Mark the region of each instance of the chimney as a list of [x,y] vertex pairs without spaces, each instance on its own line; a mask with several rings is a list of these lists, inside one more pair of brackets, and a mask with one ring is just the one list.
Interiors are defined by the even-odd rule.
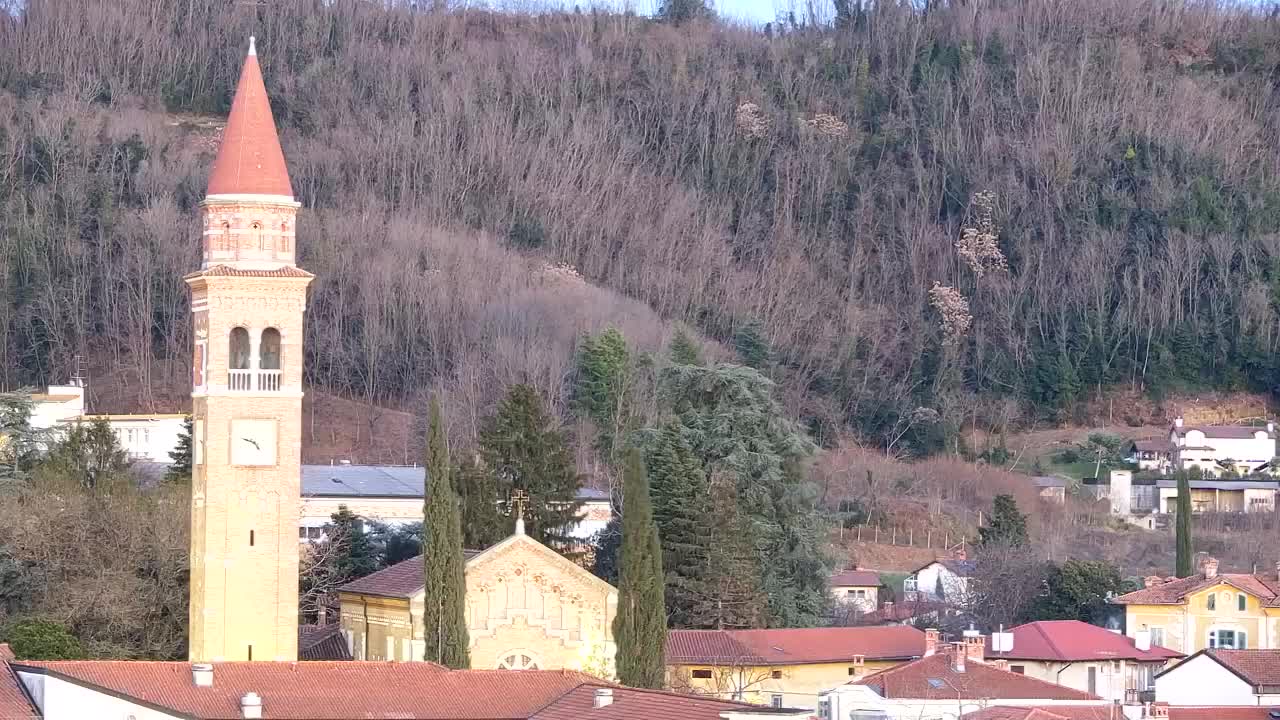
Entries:
[[1211,557],[1206,557],[1202,564],[1202,571],[1205,579],[1211,579],[1217,577],[1218,565],[1218,559]]
[[998,659],[991,662],[990,665],[996,669],[1008,672],[1010,665],[1008,660]]
[[263,706],[262,699],[256,692],[249,692],[242,696],[240,701],[242,716],[245,720],[260,720],[263,716]]
[[327,624],[327,609],[322,601],[318,607],[316,612],[317,618],[317,625],[324,626]]
[[202,663],[197,663],[192,665],[193,684],[197,687],[213,687],[213,679],[214,668],[212,664]]
[[862,678],[865,674],[865,655],[859,655],[861,654],[852,656],[853,668],[852,667],[854,678]]
[[1174,424],[1175,428],[1182,428],[1184,424],[1184,420],[1181,416],[1175,417]]
[[[1150,588],[1164,583],[1164,579],[1159,576],[1153,576],[1155,575],[1145,577],[1143,583],[1145,588]],[[1277,562],[1277,571],[1280,572],[1280,562]]]
[[1150,718],[1161,719],[1167,719],[1169,716],[1169,707],[1167,703],[1157,703],[1150,706]]
[[964,642],[954,642],[950,644],[950,651],[952,670],[957,673],[966,673],[966,648]]
[[1135,647],[1138,651],[1145,652],[1149,651],[1151,647],[1151,632],[1145,626],[1136,632],[1134,639]]
[[986,644],[985,637],[981,635],[975,636],[967,636],[964,641],[967,660],[977,663],[983,663],[985,659],[985,652]]
[[959,548],[954,551],[953,555],[956,560],[962,561],[967,560],[967,552],[962,544]]
[[925,629],[925,648],[923,656],[928,657],[933,655],[937,652],[940,639],[940,635],[939,630],[933,628]]
[[602,708],[613,704],[613,690],[609,688],[596,688],[594,692],[594,697],[593,708]]

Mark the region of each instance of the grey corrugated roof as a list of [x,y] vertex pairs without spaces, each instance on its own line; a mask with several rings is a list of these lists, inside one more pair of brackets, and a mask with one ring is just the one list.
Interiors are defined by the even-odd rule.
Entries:
[[[424,496],[425,468],[420,466],[328,465],[301,465],[301,495],[306,496],[343,497],[397,497],[420,498]],[[577,497],[583,501],[600,501],[610,499],[608,491],[587,488],[579,489]]]
[[1047,476],[1037,476],[1032,478],[1033,484],[1038,487],[1049,488],[1066,487],[1066,480],[1062,478]]
[[1274,439],[1275,433],[1269,432],[1267,427],[1230,425],[1219,425],[1217,426],[1189,426],[1181,428],[1174,428],[1174,432],[1183,437],[1190,431],[1200,431],[1206,438],[1229,439],[1249,439],[1254,438],[1256,433],[1265,433],[1269,439]]

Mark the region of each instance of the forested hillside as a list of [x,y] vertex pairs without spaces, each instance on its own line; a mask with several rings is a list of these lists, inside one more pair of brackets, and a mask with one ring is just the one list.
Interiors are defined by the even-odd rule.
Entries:
[[425,390],[471,388],[450,415],[492,408],[509,382],[526,379],[562,399],[578,334],[613,322],[641,349],[657,349],[678,320],[719,341],[781,383],[785,406],[826,442],[847,429],[867,442],[922,454],[940,448],[963,421],[998,427],[1013,418],[1065,413],[1107,384],[1131,384],[1155,393],[1206,385],[1269,389],[1280,382],[1280,197],[1277,72],[1280,68],[1280,20],[1270,11],[1173,0],[1048,0],[841,4],[834,25],[789,21],[757,31],[704,20],[677,25],[626,15],[414,11],[398,3],[304,0],[240,3],[223,0],[27,0],[20,15],[0,19],[0,386],[65,378],[76,354],[92,358],[98,371],[136,371],[144,405],[185,380],[189,331],[182,274],[197,265],[196,217],[217,131],[250,34],[257,40],[302,215],[300,261],[317,275],[308,317],[308,377],[312,386],[390,406],[418,406]]

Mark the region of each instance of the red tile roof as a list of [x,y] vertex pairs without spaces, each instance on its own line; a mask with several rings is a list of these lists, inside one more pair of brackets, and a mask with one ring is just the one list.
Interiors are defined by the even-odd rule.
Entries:
[[351,660],[352,656],[348,649],[345,638],[338,623],[331,623],[324,625],[307,624],[299,626],[299,657],[303,660]]
[[676,664],[723,665],[783,665],[849,661],[856,655],[862,655],[868,660],[906,659],[921,656],[924,651],[924,632],[906,625],[883,627],[848,627],[748,630],[673,630],[668,633],[666,655],[668,662]]
[[29,701],[16,676],[11,670],[9,663],[5,662],[3,653],[8,653],[8,645],[0,645],[0,720],[22,720],[38,717],[34,708]]
[[8,643],[0,643],[0,662],[10,661],[15,659],[15,656]]
[[1183,656],[1179,653],[1156,645],[1145,651],[1137,650],[1133,639],[1097,626],[1073,620],[1031,622],[1009,630],[1013,637],[1013,649],[1008,652],[994,653],[991,649],[991,639],[987,640],[987,658],[991,658],[1067,662],[1079,661],[1127,659],[1144,662],[1159,662]]
[[594,708],[595,689],[605,685],[580,685],[528,719],[531,720],[721,720],[721,713],[728,711],[765,715],[778,714],[795,714],[796,710],[778,709],[694,695],[682,695],[669,692],[618,687],[613,687],[613,702],[602,708]]
[[1125,720],[1123,709],[1115,704],[1099,704],[1095,705],[1063,706],[1061,705],[1032,707],[994,706],[964,714],[961,720]]
[[1169,706],[1168,711],[1169,720],[1271,720],[1272,707],[1246,706],[1237,706],[1233,707],[1219,706],[1183,707]]
[[1249,684],[1255,686],[1280,686],[1280,650],[1237,650],[1209,649],[1202,652],[1217,661]]
[[599,681],[583,674],[565,671],[511,671],[491,670],[449,671],[432,663],[334,662],[215,662],[213,687],[194,687],[189,662],[89,661],[15,662],[14,669],[41,672],[132,698],[144,704],[203,720],[239,720],[239,699],[247,692],[256,692],[263,698],[264,716],[276,720],[508,720],[528,718],[578,686]]
[[207,188],[207,195],[236,194],[251,194],[292,196],[291,184],[257,57],[251,45],[250,53],[246,58]]
[[1260,575],[1225,573],[1220,573],[1211,578],[1205,578],[1203,573],[1154,585],[1111,599],[1114,604],[1131,605],[1183,604],[1187,595],[1223,582],[1256,597],[1265,604],[1276,605],[1280,595],[1280,585],[1275,578]]
[[862,570],[847,570],[833,575],[829,583],[830,586],[859,586],[878,587],[880,583],[880,578],[878,573],[874,571]]
[[863,614],[859,618],[860,623],[873,624],[901,621],[949,610],[950,606],[943,602],[918,600],[918,601],[903,602],[884,606],[875,611]]
[[225,265],[217,265],[188,274],[184,278],[189,279],[201,277],[254,277],[277,278],[283,277],[294,278],[313,278],[314,274],[293,266],[286,266],[270,270],[241,269]]
[[1097,696],[977,662],[968,661],[964,673],[955,672],[948,651],[884,670],[848,684],[869,686],[887,699],[956,699],[958,693],[965,698],[1064,700],[1101,700]]
[[[419,555],[338,587],[338,592],[401,598],[409,598],[423,590],[425,585],[423,558]],[[464,550],[464,560],[469,560],[482,552],[475,550]]]

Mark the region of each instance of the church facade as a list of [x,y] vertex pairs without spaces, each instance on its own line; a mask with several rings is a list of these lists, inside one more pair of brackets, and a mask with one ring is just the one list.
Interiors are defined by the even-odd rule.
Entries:
[[299,203],[295,202],[252,40],[202,206],[202,267],[184,278],[190,289],[194,331],[189,656],[192,661],[297,660],[299,548],[298,544],[304,311],[311,275],[295,266],[295,226]]
[[[613,677],[615,649],[611,626],[617,610],[617,589],[520,531],[518,523],[516,533],[483,552],[469,554],[466,564],[466,613],[472,669],[576,670],[607,678]],[[424,660],[423,604],[425,599],[423,560],[419,556],[350,583],[339,589],[342,631],[355,660]]]

